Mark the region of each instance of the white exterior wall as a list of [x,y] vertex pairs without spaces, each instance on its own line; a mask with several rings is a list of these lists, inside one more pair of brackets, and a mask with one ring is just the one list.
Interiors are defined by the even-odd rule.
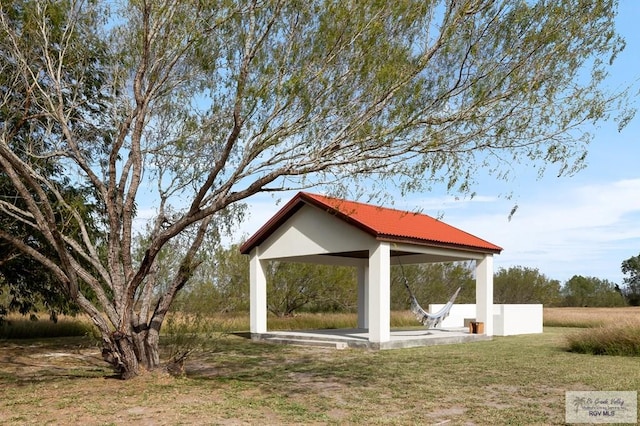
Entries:
[[[464,327],[464,319],[476,319],[476,304],[454,304],[450,310],[450,314],[441,324],[441,328],[453,328]],[[429,304],[428,309],[429,313],[433,313],[437,312],[445,306],[445,304]]]
[[377,243],[375,239],[363,232],[354,230],[354,227],[337,218],[311,206],[304,206],[283,224],[260,245],[260,259],[284,259],[288,257],[296,257],[361,250]]
[[495,320],[494,329],[495,334],[503,336],[523,334],[543,333],[543,304],[507,304],[505,305],[496,305],[499,312],[494,316]]
[[[494,335],[501,336],[525,334],[534,334],[543,332],[543,304],[497,304],[493,306]],[[464,319],[476,319],[476,304],[453,304],[450,314],[442,323],[441,328],[455,328],[464,327]],[[429,312],[432,313],[439,311],[445,304],[429,304]]]

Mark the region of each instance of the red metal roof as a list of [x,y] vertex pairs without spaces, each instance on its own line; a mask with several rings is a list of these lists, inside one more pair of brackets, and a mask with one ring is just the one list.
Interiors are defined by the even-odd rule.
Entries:
[[378,240],[387,241],[406,242],[422,245],[457,248],[492,253],[500,253],[502,248],[427,215],[377,206],[304,192],[300,192],[291,200],[273,217],[248,240],[240,249],[242,253],[247,254],[256,246],[260,244],[290,217],[304,205],[311,205],[326,211],[369,234]]

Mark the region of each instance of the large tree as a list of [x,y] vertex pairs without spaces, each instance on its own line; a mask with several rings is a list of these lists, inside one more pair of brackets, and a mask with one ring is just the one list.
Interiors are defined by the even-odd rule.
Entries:
[[[433,0],[372,1],[290,0],[138,0],[126,2],[24,0],[0,5],[0,113],[0,172],[11,182],[24,204],[0,199],[0,212],[41,233],[49,250],[37,251],[6,230],[0,230],[0,238],[48,268],[66,295],[91,317],[102,336],[103,356],[126,378],[159,365],[158,338],[168,308],[201,261],[197,254],[208,231],[231,223],[237,203],[255,194],[324,185],[356,195],[398,185],[402,191],[426,190],[441,182],[450,190],[473,193],[476,170],[485,169],[499,178],[508,177],[521,163],[563,174],[581,168],[590,137],[582,125],[605,119],[623,97],[601,90],[607,66],[624,45],[613,29],[617,1],[556,0],[552,1]],[[90,188],[88,203],[98,206],[93,218],[102,231],[94,235],[75,204],[36,165],[38,157],[55,161],[74,184]],[[154,272],[162,248],[179,236],[184,252],[168,281],[159,283]],[[137,205],[155,213],[140,262],[132,252]],[[14,143],[18,129],[27,129],[46,142],[36,150],[22,149]],[[90,289],[97,302],[89,300],[84,289]]]
[[567,306],[573,306],[584,307],[588,306],[592,307],[625,306],[625,301],[623,296],[617,289],[617,285],[607,280],[600,279],[595,277],[587,277],[575,275],[565,283],[561,291],[564,298],[564,304]]
[[547,305],[555,305],[559,304],[561,297],[560,293],[561,287],[559,281],[548,278],[537,269],[519,266],[514,266],[507,269],[500,267],[494,276],[494,303],[501,304],[539,303]]
[[[2,8],[2,22],[14,29],[20,38],[3,38],[0,42],[2,58],[0,62],[0,123],[3,141],[16,159],[29,164],[35,178],[40,180],[37,185],[19,187],[9,173],[0,167],[0,198],[4,203],[0,212],[0,228],[13,239],[0,238],[0,294],[4,295],[4,304],[0,302],[0,322],[5,312],[15,310],[24,314],[37,311],[39,306],[46,307],[54,320],[57,312],[68,312],[73,309],[73,302],[63,293],[56,276],[38,260],[28,254],[26,249],[39,252],[46,257],[57,257],[57,253],[48,243],[42,229],[23,219],[23,213],[29,211],[29,198],[43,196],[50,207],[50,221],[62,225],[66,234],[80,237],[74,221],[68,221],[69,211],[59,203],[58,197],[74,207],[75,212],[81,216],[87,232],[93,232],[95,228],[91,211],[94,206],[87,204],[88,188],[71,179],[64,166],[51,153],[57,149],[53,135],[61,129],[42,112],[41,103],[45,101],[40,93],[53,91],[53,81],[46,78],[28,81],[23,63],[11,54],[12,48],[26,51],[21,61],[28,61],[33,73],[44,68],[46,58],[37,51],[30,51],[30,42],[43,27],[37,16],[35,3],[16,1]],[[103,105],[95,90],[103,81],[96,57],[100,52],[101,43],[95,43],[92,50],[79,48],[73,53],[76,57],[58,71],[62,74],[86,73],[86,78],[80,92],[85,98],[92,98],[91,104],[84,103],[69,111],[68,120],[79,133],[98,129],[84,124],[85,119],[98,116]],[[50,5],[48,27],[52,39],[56,39],[67,24],[65,17],[69,5],[61,2]],[[63,102],[71,102],[70,92],[60,93]],[[76,43],[80,42],[86,31],[77,31],[75,37]],[[53,52],[59,47],[51,46]]]
[[621,267],[622,272],[625,276],[623,280],[624,288],[624,294],[629,304],[633,306],[640,306],[640,253],[636,256],[632,256],[622,262]]

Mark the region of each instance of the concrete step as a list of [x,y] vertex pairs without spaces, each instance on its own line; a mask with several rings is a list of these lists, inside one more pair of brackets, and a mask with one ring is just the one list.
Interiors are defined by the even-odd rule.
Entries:
[[348,348],[348,344],[345,342],[331,341],[327,340],[311,339],[305,339],[297,337],[275,337],[274,336],[260,339],[268,343],[281,344],[295,345],[302,346],[307,346],[322,347],[338,349],[344,349]]
[[[275,338],[287,338],[292,339],[313,340],[328,341],[351,340],[355,339],[352,334],[356,335],[358,331],[345,330],[341,330],[338,332],[333,332],[334,330],[307,330],[298,332],[294,331],[280,331],[261,333],[260,336],[262,339],[274,337]],[[361,340],[367,340],[364,336]],[[342,338],[336,336],[342,335]]]

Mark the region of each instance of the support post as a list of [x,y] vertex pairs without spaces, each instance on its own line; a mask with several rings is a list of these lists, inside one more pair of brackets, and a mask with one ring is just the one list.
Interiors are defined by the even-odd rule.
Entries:
[[493,336],[493,256],[489,254],[476,261],[476,321],[484,323],[484,334],[488,336]]
[[390,341],[390,244],[385,242],[381,242],[372,250],[370,250],[369,255],[368,291],[369,295],[369,341],[377,343],[386,342]]
[[267,329],[267,286],[265,270],[265,262],[259,259],[259,248],[257,247],[251,251],[250,266],[250,330],[252,334],[257,333],[266,333]]
[[358,314],[357,325],[358,329],[368,329],[368,306],[369,302],[368,285],[368,276],[369,270],[368,266],[357,266],[357,310]]

